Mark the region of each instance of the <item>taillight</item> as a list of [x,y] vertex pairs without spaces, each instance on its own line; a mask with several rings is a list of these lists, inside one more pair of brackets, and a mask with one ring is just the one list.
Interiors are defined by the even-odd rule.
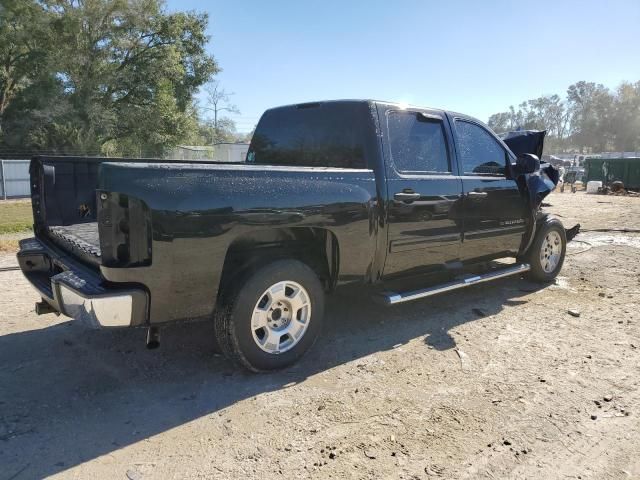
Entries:
[[151,261],[151,222],[149,209],[143,201],[125,194],[97,190],[97,217],[100,241],[102,264],[109,267],[131,267],[149,265]]

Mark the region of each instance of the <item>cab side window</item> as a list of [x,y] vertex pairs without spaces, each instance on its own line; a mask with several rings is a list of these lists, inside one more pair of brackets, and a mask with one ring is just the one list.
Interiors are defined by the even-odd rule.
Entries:
[[397,170],[403,173],[425,173],[429,172],[446,173],[451,171],[447,147],[442,120],[426,116],[416,112],[393,111],[388,114],[388,127],[392,160]]
[[476,174],[505,175],[505,169],[507,158],[507,152],[486,130],[476,124],[461,120],[455,120],[455,127],[457,139],[458,155],[460,166],[464,174]]

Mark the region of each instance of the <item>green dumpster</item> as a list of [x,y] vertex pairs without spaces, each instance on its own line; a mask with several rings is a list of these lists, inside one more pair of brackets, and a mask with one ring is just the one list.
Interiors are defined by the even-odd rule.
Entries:
[[585,182],[594,180],[603,182],[603,185],[609,185],[615,181],[623,181],[625,188],[640,189],[640,157],[631,157],[627,158],[585,158]]

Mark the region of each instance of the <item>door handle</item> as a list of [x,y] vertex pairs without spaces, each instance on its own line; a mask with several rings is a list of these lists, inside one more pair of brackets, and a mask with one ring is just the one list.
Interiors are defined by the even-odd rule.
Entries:
[[399,192],[394,194],[394,199],[398,201],[407,202],[405,203],[410,203],[416,200],[420,200],[421,194],[413,191],[411,190],[404,190],[406,191]]
[[483,198],[487,196],[487,192],[480,192],[472,191],[467,193],[467,196],[473,198]]

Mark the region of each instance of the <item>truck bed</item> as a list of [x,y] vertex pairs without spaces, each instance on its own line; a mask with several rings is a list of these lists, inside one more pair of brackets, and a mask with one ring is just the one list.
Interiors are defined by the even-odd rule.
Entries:
[[101,257],[98,228],[97,222],[89,222],[77,224],[50,226],[47,228],[49,237],[53,242],[66,251],[71,252],[85,261],[95,265],[99,265]]

